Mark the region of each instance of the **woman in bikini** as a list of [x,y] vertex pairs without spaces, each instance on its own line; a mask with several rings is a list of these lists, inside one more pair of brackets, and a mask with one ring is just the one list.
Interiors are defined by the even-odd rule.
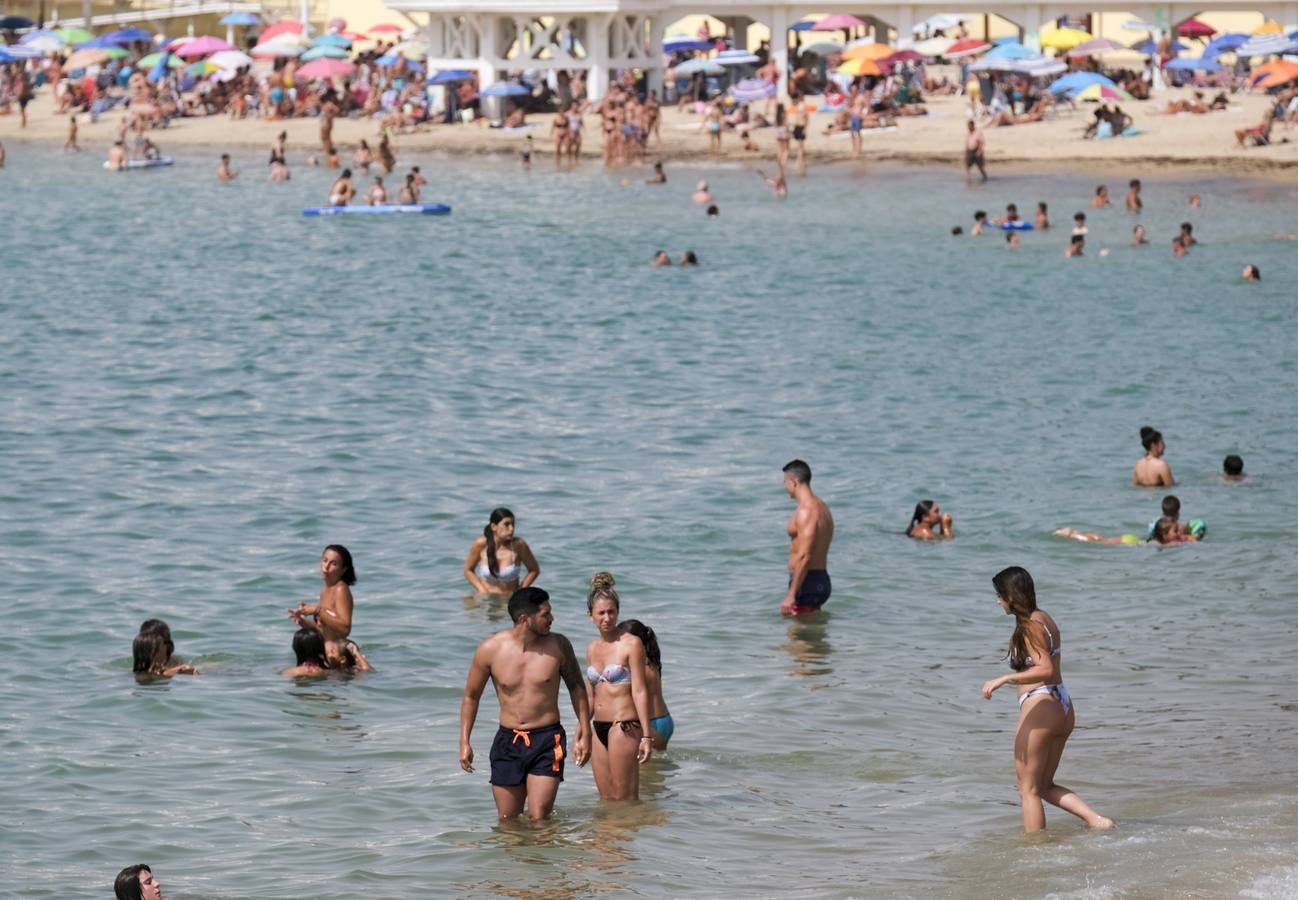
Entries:
[[614,579],[608,572],[599,572],[592,578],[588,599],[588,613],[599,629],[599,637],[588,645],[586,672],[596,740],[592,748],[592,769],[601,799],[618,801],[639,799],[639,767],[650,758],[653,749],[650,720],[650,695],[646,669],[645,644],[637,637],[618,628],[620,599],[614,588]]
[[645,650],[646,660],[645,674],[649,693],[650,730],[654,750],[661,752],[666,750],[674,731],[674,721],[666,704],[662,688],[662,666],[661,653],[653,629],[636,619],[627,619],[617,626],[622,633],[632,635],[641,640]]
[[917,503],[910,523],[905,533],[909,537],[922,540],[934,540],[949,539],[953,537],[951,513],[943,513],[935,501],[927,499]]
[[1053,781],[1066,742],[1075,725],[1075,709],[1063,681],[1061,671],[1061,632],[1052,617],[1037,607],[1033,580],[1027,570],[1016,566],[1003,569],[992,580],[997,593],[996,601],[1006,613],[1015,617],[1016,623],[1008,645],[1007,659],[1013,672],[985,682],[981,692],[989,700],[997,689],[1011,683],[1018,687],[1019,718],[1015,736],[1015,764],[1025,832],[1035,832],[1046,828],[1043,800],[1076,816],[1094,828],[1113,828],[1115,822],[1094,812],[1074,791]]
[[1143,426],[1140,430],[1140,439],[1146,455],[1133,467],[1132,484],[1136,486],[1172,486],[1174,481],[1170,467],[1162,458],[1167,447],[1160,432],[1148,426]]
[[[518,589],[532,585],[539,576],[539,565],[525,540],[515,536],[515,516],[509,509],[501,507],[492,511],[482,536],[475,539],[466,558],[464,569],[464,576],[479,594],[508,596]],[[524,567],[527,571],[526,575],[521,574]]]

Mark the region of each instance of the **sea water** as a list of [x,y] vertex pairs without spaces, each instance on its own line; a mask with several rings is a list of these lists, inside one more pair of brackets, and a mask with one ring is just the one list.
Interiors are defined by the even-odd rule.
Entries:
[[[406,156],[430,176],[424,199],[453,205],[452,216],[305,220],[299,210],[324,201],[332,173],[295,164],[293,182],[267,185],[260,154],[236,153],[237,183],[215,181],[215,156],[182,155],[173,169],[109,175],[92,159],[14,145],[2,177],[6,252],[0,263],[0,503],[8,623],[0,685],[4,809],[0,862],[15,896],[103,897],[121,866],[148,861],[171,897],[546,896],[1030,897],[1293,896],[1298,889],[1298,724],[1295,301],[1295,190],[1275,183],[1149,175],[1143,215],[1087,208],[1096,182],[1123,194],[1118,176],[1004,174],[968,190],[955,170],[841,166],[815,170],[778,203],[748,166],[669,166],[666,186],[644,186],[645,171],[554,173],[548,164]],[[657,629],[677,737],[645,770],[640,806],[601,807],[589,771],[569,765],[551,825],[497,827],[486,773],[458,767],[458,703],[474,645],[507,624],[502,602],[473,599],[460,571],[470,544],[497,505],[512,507],[553,598],[556,627],[583,652],[595,632],[583,606],[589,575],[612,570],[628,615]],[[981,699],[980,684],[1001,673],[1011,623],[996,606],[990,576],[1008,564],[1027,566],[1063,635],[1063,666],[1078,718],[1058,775],[1120,828],[1095,834],[1052,807],[1045,837],[1023,837],[1013,769],[1014,690]],[[334,541],[350,547],[358,572],[354,632],[376,672],[300,684],[277,675],[292,659],[287,608],[317,596],[320,549]],[[789,513],[780,467],[803,457],[836,518],[832,598],[822,616],[781,620]],[[1165,492],[1129,485],[1142,424],[1163,430],[1184,514],[1208,521],[1206,543],[1166,549],[1083,545],[1050,534],[1064,524],[1113,534],[1144,531]],[[130,675],[130,642],[141,620],[161,616],[201,675],[139,686]],[[1030,209],[1047,200],[1056,226],[1008,251],[1000,235],[951,237],[977,210]],[[956,540],[924,545],[901,537],[915,502],[927,497],[954,514]],[[1072,212],[1088,212],[1087,256],[1063,259]],[[473,738],[485,764],[497,708],[488,690]],[[657,249],[699,254],[698,269],[649,267]],[[711,220],[689,198],[697,179],[709,181],[721,213]],[[1169,240],[1190,219],[1202,244],[1174,260]],[[1249,480],[1223,484],[1221,459],[1242,454]],[[1241,283],[1243,264],[1260,266],[1261,284]],[[1128,246],[1137,221],[1152,244]]]

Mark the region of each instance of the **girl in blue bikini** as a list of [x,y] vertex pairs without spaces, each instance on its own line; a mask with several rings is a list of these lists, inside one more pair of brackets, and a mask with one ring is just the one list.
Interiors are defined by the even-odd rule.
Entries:
[[1006,654],[1013,673],[986,682],[981,689],[985,700],[1006,683],[1018,685],[1019,718],[1015,738],[1015,762],[1025,833],[1045,829],[1044,800],[1082,819],[1090,828],[1114,828],[1114,821],[1098,814],[1073,791],[1053,781],[1066,742],[1075,725],[1075,709],[1061,675],[1061,636],[1055,620],[1037,607],[1033,580],[1027,570],[1016,566],[1003,569],[993,579],[999,606],[1017,620]]
[[636,619],[628,619],[619,624],[619,630],[625,634],[630,634],[640,639],[645,649],[647,663],[645,673],[649,691],[650,733],[654,749],[660,752],[665,751],[674,731],[674,722],[665,701],[662,688],[662,666],[661,653],[653,629]]

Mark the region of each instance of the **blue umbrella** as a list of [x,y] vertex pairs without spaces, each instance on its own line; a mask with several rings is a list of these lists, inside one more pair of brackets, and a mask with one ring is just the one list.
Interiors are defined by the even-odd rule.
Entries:
[[996,46],[984,55],[983,59],[1022,59],[1037,56],[1036,52],[1017,42],[1008,42]]
[[1190,58],[1186,57],[1169,61],[1164,67],[1165,70],[1202,71],[1209,73],[1213,73],[1221,71],[1223,67],[1214,60],[1201,58]]
[[1249,35],[1238,33],[1226,33],[1215,36],[1208,44],[1202,53],[1205,58],[1214,58],[1222,53],[1234,51],[1249,40]]
[[1267,34],[1252,36],[1247,42],[1236,49],[1237,56],[1242,59],[1284,54],[1293,52],[1298,48],[1288,36],[1281,34]]
[[527,96],[531,94],[531,90],[524,86],[516,83],[508,82],[502,82],[490,86],[484,89],[480,92],[480,96],[487,97],[512,97]]
[[320,36],[312,41],[312,46],[332,46],[348,48],[352,45],[351,39],[339,34],[329,33]]
[[219,24],[230,26],[251,26],[261,24],[261,20],[257,15],[247,12],[235,12],[226,15],[219,20]]
[[474,77],[474,73],[466,70],[445,70],[439,72],[431,78],[427,79],[426,84],[431,85],[447,84],[470,80]]
[[0,45],[0,64],[5,64],[17,61],[18,58],[14,56],[8,51],[4,45]]
[[125,44],[140,41],[153,41],[153,34],[146,30],[135,27],[130,27],[110,32],[101,36],[100,40],[109,41],[115,44]]
[[800,21],[790,26],[790,30],[795,32],[802,31],[808,31],[813,30],[816,23],[815,19],[808,21]]
[[109,39],[109,35],[102,35],[88,41],[75,45],[75,49],[79,50],[96,48],[105,49],[111,49],[119,47],[119,42],[114,40]]
[[161,53],[157,62],[146,78],[149,83],[156,83],[162,80],[167,74],[169,67],[169,63],[170,51],[165,49]]
[[41,29],[26,33],[18,39],[20,44],[26,44],[37,39],[51,37],[62,40],[53,30],[45,29]]
[[678,35],[665,39],[662,48],[664,53],[670,54],[674,53],[707,50],[712,49],[713,43],[705,40]]
[[39,50],[27,47],[21,44],[16,45],[0,46],[0,52],[3,52],[8,58],[3,61],[7,62],[38,58],[42,55]]
[[326,57],[336,59],[347,59],[350,55],[349,51],[340,47],[324,44],[326,45],[315,46],[308,50],[299,57],[304,62]]
[[[1158,52],[1158,45],[1153,39],[1135,43],[1130,49],[1145,55],[1152,55]],[[1172,45],[1172,51],[1176,53],[1184,52],[1191,48],[1178,41],[1174,41]]]
[[1052,94],[1061,94],[1077,92],[1096,83],[1115,88],[1116,84],[1110,79],[1098,73],[1081,71],[1076,71],[1063,75],[1050,85],[1049,89]]
[[18,30],[32,28],[36,24],[30,19],[22,16],[12,15],[0,18],[0,30]]

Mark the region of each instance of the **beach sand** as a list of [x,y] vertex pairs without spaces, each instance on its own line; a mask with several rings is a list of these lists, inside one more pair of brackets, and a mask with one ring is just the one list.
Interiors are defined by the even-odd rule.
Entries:
[[[1081,139],[1094,105],[1082,102],[1076,110],[1060,109],[1054,118],[1039,123],[987,129],[987,165],[992,174],[1004,167],[1120,169],[1138,175],[1160,170],[1238,175],[1290,175],[1298,165],[1298,129],[1274,128],[1272,146],[1242,149],[1235,144],[1234,130],[1259,123],[1269,100],[1263,95],[1235,95],[1229,111],[1168,116],[1155,114],[1171,98],[1190,98],[1190,90],[1168,90],[1149,102],[1125,104],[1141,135],[1100,141]],[[265,120],[221,117],[180,118],[150,136],[166,152],[192,153],[202,147],[214,154],[231,151],[236,167],[252,164],[247,148],[256,148],[259,163],[279,130],[288,131],[289,163],[295,166],[319,151],[317,119]],[[967,108],[964,98],[946,96],[928,100],[929,116],[901,118],[895,131],[865,134],[862,161],[960,166]],[[396,153],[437,151],[465,155],[517,152],[527,134],[534,135],[538,165],[551,164],[550,114],[530,116],[533,128],[508,132],[483,125],[433,125],[412,133],[393,133]],[[707,160],[708,137],[699,127],[701,116],[664,108],[661,148],[651,137],[648,160]],[[68,117],[56,114],[48,91],[42,91],[29,108],[29,127],[20,131],[17,112],[0,118],[0,142],[63,145],[68,129]],[[851,159],[850,141],[845,135],[823,135],[832,115],[814,115],[806,148],[811,163]],[[104,155],[123,114],[119,109],[92,123],[82,115],[78,144],[87,152]],[[759,152],[743,152],[738,135],[728,132],[723,137],[724,161],[770,161],[774,154],[774,129],[766,128],[753,132]],[[333,135],[345,166],[360,138],[376,139],[379,120],[338,119]],[[587,116],[583,156],[598,159],[601,153],[597,118]]]

